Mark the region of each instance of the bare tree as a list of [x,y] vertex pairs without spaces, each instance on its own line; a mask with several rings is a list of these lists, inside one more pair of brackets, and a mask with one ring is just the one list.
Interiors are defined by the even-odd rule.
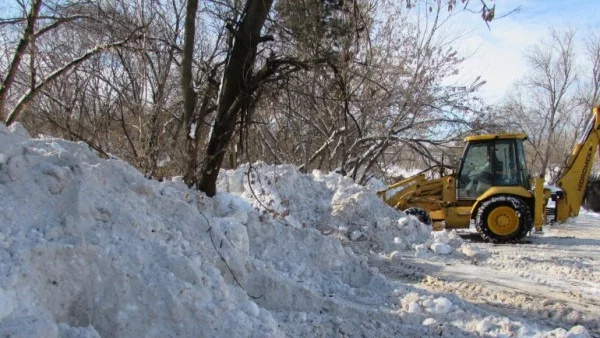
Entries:
[[[453,86],[440,83],[452,75],[463,60],[452,47],[454,39],[439,34],[449,14],[442,4],[420,13],[419,20],[411,20],[413,15],[405,15],[397,2],[385,7],[374,7],[367,1],[355,1],[342,6],[291,2],[283,20],[293,33],[285,37],[298,47],[298,55],[317,60],[322,57],[325,62],[315,64],[309,71],[272,83],[269,90],[283,92],[265,100],[264,104],[272,108],[257,116],[259,123],[254,126],[256,137],[251,137],[258,158],[278,162],[295,163],[305,170],[310,167],[325,170],[337,170],[360,182],[366,181],[384,161],[396,161],[399,148],[405,145],[433,161],[439,161],[431,150],[484,124],[485,116],[482,105],[474,94],[482,81]],[[297,19],[294,15],[299,7],[310,14],[311,21],[302,16]],[[372,20],[377,14],[381,22]]]
[[[47,63],[39,59],[37,51],[39,47],[44,42],[39,42],[42,36],[47,36],[59,29],[67,23],[74,24],[82,20],[91,20],[91,26],[96,22],[90,12],[91,7],[86,3],[71,3],[67,5],[49,2],[45,3],[36,0],[31,3],[26,19],[16,18],[0,20],[5,24],[18,24],[25,22],[22,38],[16,47],[5,78],[4,78],[0,87],[0,116],[6,116],[5,122],[9,124],[14,123],[25,107],[45,88],[54,81],[93,56],[110,49],[121,47],[140,37],[139,27],[132,27],[127,31],[120,34],[113,34],[112,39],[100,43],[96,43],[85,51],[69,60],[53,67],[48,67]],[[20,88],[13,91],[20,98],[14,101],[14,107],[7,113],[8,89],[13,88],[19,71],[23,73]],[[21,65],[21,61],[25,56],[29,62],[29,69],[25,70]],[[25,55],[28,46],[29,53]]]
[[565,31],[551,30],[548,38],[543,40],[531,47],[525,56],[529,66],[529,70],[521,81],[516,84],[505,105],[505,110],[529,136],[528,140],[532,154],[531,158],[532,166],[540,173],[547,173],[550,169],[556,177],[557,171],[553,168],[562,166],[564,150],[556,145],[563,143],[568,143],[567,147],[571,147],[574,140],[567,135],[572,131],[567,128],[577,109],[574,90],[578,79],[574,52],[575,32],[571,30]]
[[260,33],[272,5],[273,0],[248,0],[242,14],[238,27],[231,27],[233,38],[233,43],[227,58],[218,103],[217,114],[207,148],[198,188],[209,196],[216,195],[216,180],[224,158],[226,150],[234,132],[235,124],[240,114],[243,104],[248,104],[248,95],[252,94],[254,85],[253,81],[254,73],[253,69],[258,45],[261,40]]
[[[477,11],[487,23],[494,18],[495,9],[485,2],[453,1],[430,2],[416,1],[321,0],[299,1],[188,0],[131,2],[123,0],[104,2],[46,0],[23,5],[21,18],[0,18],[0,25],[11,29],[1,61],[3,79],[2,117],[23,122],[32,133],[47,133],[84,141],[103,155],[113,154],[129,161],[149,176],[184,175],[186,182],[213,196],[217,174],[222,167],[255,160],[295,163],[306,170],[314,168],[344,172],[360,183],[369,178],[374,168],[397,158],[396,149],[407,147],[433,161],[435,148],[444,149],[443,141],[458,137],[486,118],[474,93],[482,81],[458,85],[441,84],[463,61],[452,47],[452,40],[443,40],[439,34],[446,15],[460,9]],[[406,7],[422,10],[419,22],[410,22]],[[443,138],[430,139],[437,129],[446,131]],[[231,154],[229,163],[224,161],[226,153]]]
[[42,0],[35,0],[31,2],[31,7],[27,15],[25,27],[23,31],[23,35],[16,48],[11,62],[8,68],[7,74],[0,85],[0,120],[5,121],[5,109],[8,92],[13,84],[19,67],[20,66],[27,47],[32,47],[35,34],[35,26],[42,4]]
[[587,115],[594,106],[600,103],[600,32],[589,31],[591,32],[586,32],[586,36],[584,38],[584,45],[586,49],[586,54],[585,67],[582,76],[583,79],[582,88],[578,91],[584,94],[580,98],[580,99],[584,105]]
[[[203,141],[201,134],[203,124],[210,124],[205,122],[207,115],[216,110],[216,97],[219,87],[217,76],[221,71],[224,62],[219,60],[219,53],[226,48],[223,45],[226,29],[224,24],[216,33],[214,46],[211,52],[207,54],[205,59],[200,67],[203,74],[195,82],[192,75],[193,48],[194,42],[193,36],[189,36],[188,31],[194,29],[187,24],[193,20],[189,13],[196,10],[191,0],[188,4],[186,19],[186,30],[182,63],[182,80],[184,108],[184,123],[186,127],[186,141],[185,170],[184,179],[189,185],[193,185],[198,179],[198,171],[202,154],[200,147]],[[234,1],[232,8],[230,9],[237,21],[240,12],[239,1]],[[202,87],[203,90],[196,93],[194,87]],[[199,109],[195,109],[199,100]]]

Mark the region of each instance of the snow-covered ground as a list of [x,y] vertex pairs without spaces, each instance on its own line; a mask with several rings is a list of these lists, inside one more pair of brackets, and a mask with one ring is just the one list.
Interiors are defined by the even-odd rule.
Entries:
[[234,171],[222,171],[218,183],[219,193],[213,199],[186,187],[179,178],[160,182],[149,180],[129,165],[118,160],[101,160],[86,145],[57,139],[31,139],[19,125],[9,128],[0,125],[0,337],[432,337],[581,337],[600,336],[600,279],[599,270],[600,216],[588,213],[528,238],[528,244],[494,245],[479,242],[476,235],[432,231],[415,219],[386,206],[372,191],[336,174],[317,172],[302,174],[291,166],[246,165]]

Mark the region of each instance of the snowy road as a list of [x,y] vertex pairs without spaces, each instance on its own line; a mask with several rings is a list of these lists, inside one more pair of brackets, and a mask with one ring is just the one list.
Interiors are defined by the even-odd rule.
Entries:
[[565,223],[546,228],[544,233],[528,237],[523,244],[497,245],[481,242],[475,234],[461,234],[474,252],[470,258],[466,255],[425,257],[404,256],[401,263],[392,267],[379,265],[380,270],[391,278],[411,280],[420,288],[435,293],[456,293],[464,299],[509,317],[518,317],[542,325],[557,325],[567,327],[577,324],[585,326],[593,336],[600,336],[600,215],[582,212],[580,216]]

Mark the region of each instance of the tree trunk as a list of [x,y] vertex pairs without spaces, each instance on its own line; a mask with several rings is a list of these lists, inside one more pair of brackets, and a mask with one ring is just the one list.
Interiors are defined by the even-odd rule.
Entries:
[[186,10],[186,14],[184,36],[184,42],[182,60],[182,75],[181,79],[183,97],[184,115],[184,122],[189,136],[191,131],[189,130],[196,104],[196,97],[193,86],[192,73],[192,65],[195,36],[195,23],[198,4],[198,0],[188,0]]
[[198,0],[188,0],[186,10],[186,15],[184,33],[184,41],[182,61],[181,85],[183,98],[184,118],[183,122],[186,132],[186,171],[184,175],[184,180],[188,185],[192,185],[195,178],[195,173],[197,166],[197,143],[195,139],[197,135],[196,130],[199,126],[199,121],[193,122],[193,117],[196,106],[196,94],[193,87],[192,66],[195,37],[195,23],[198,4]]
[[216,193],[216,182],[225,154],[226,150],[235,130],[235,124],[240,114],[240,110],[251,85],[251,81],[257,46],[260,41],[260,33],[274,0],[248,0],[242,15],[242,20],[238,27],[231,27],[234,38],[233,45],[229,53],[222,81],[215,122],[210,137],[206,152],[198,189],[213,197]]

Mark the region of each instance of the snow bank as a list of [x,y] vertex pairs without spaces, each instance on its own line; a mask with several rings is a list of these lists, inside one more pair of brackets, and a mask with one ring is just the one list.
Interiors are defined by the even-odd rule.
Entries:
[[253,264],[248,258],[248,241],[244,224],[212,216],[212,202],[205,197],[192,195],[180,182],[167,182],[160,184],[146,180],[137,170],[118,160],[101,160],[83,145],[55,139],[29,140],[22,129],[17,126],[10,129],[0,128],[0,152],[8,159],[0,168],[0,199],[2,231],[0,238],[0,284],[3,306],[0,333],[20,332],[24,336],[40,337],[89,336],[112,336],[119,337],[184,335],[219,336],[278,335],[278,328],[272,317],[257,310],[255,302],[241,288],[230,281],[234,276],[240,284],[248,283]]
[[[478,330],[485,317],[455,296],[435,296],[415,291],[411,285],[386,278],[369,264],[370,252],[383,253],[413,252],[422,245],[429,255],[454,253],[462,244],[452,233],[430,233],[430,228],[386,206],[374,193],[339,175],[314,172],[309,175],[299,174],[293,167],[257,165],[223,173],[219,179],[220,193],[212,199],[187,187],[178,179],[162,182],[148,181],[135,169],[119,160],[101,160],[84,144],[55,139],[31,139],[19,124],[8,128],[0,125],[0,326],[0,337],[193,337],[400,336],[415,337],[439,335],[449,337],[477,336],[481,332],[508,334],[529,326],[508,321],[511,328]],[[585,334],[585,328],[571,329],[571,334]],[[462,321],[452,319],[462,314]]]
[[339,239],[343,243],[351,247],[357,252],[391,252],[395,250],[412,250],[415,246],[431,239],[431,227],[421,223],[415,218],[389,207],[371,189],[354,183],[350,178],[334,173],[326,173],[316,170],[309,174],[300,174],[295,167],[288,165],[268,165],[261,162],[251,165],[244,165],[235,170],[223,171],[219,177],[218,188],[223,191],[238,194],[266,217],[280,220],[285,225],[297,228],[310,228]]
[[[303,191],[331,199],[326,207],[320,196],[313,200],[313,210],[307,210],[308,196],[289,195],[306,202],[292,214],[284,215],[285,200],[270,201],[270,205],[283,213],[277,217],[255,211],[253,205],[234,194],[222,193],[212,199],[189,189],[178,179],[161,183],[148,180],[132,167],[118,160],[101,160],[83,144],[56,139],[31,139],[18,124],[10,128],[0,126],[0,204],[1,212],[0,253],[0,333],[4,336],[49,337],[143,337],[193,336],[280,337],[292,333],[304,334],[306,321],[325,333],[333,329],[331,323],[343,316],[345,330],[369,332],[373,323],[394,315],[388,314],[377,315],[368,325],[363,323],[369,312],[378,313],[379,291],[391,288],[390,283],[367,264],[367,258],[344,248],[336,236],[323,236],[319,229],[330,229],[329,219],[336,221],[335,232],[345,235],[359,229],[380,246],[389,245],[393,241],[369,232],[371,226],[397,227],[393,221],[371,220],[368,209],[362,209],[363,218],[342,226],[341,216],[348,212],[341,199],[355,194],[355,201],[365,200],[367,194],[356,187],[335,194],[324,182],[313,183],[296,173],[297,184],[307,184],[325,192]],[[389,326],[391,331],[412,331],[399,321]],[[362,310],[357,302],[371,305]],[[428,332],[416,327],[417,334]],[[319,208],[331,215],[325,218]],[[336,184],[334,179],[327,179],[328,184]]]

